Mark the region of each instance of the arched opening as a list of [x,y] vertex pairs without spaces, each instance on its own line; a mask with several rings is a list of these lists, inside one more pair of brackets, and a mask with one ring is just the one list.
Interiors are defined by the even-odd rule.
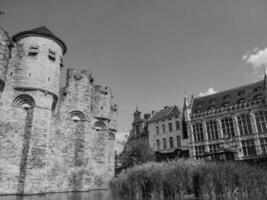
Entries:
[[106,129],[106,126],[104,122],[102,121],[96,121],[94,124],[94,129],[98,131],[100,131]]
[[20,95],[16,97],[13,101],[13,105],[21,107],[26,109],[29,108],[34,107],[35,105],[35,100],[30,95],[22,94],[24,95]]
[[84,114],[80,111],[72,111],[71,113],[70,111],[69,118],[70,119],[74,121],[74,122],[83,121],[85,120],[85,118]]

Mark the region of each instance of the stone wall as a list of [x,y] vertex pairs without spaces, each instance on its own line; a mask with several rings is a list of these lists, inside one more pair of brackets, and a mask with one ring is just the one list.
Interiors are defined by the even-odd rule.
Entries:
[[11,44],[11,43],[8,36],[7,32],[2,29],[0,29],[0,97],[4,88],[5,82],[6,72],[9,58],[10,54],[10,50],[9,48]]
[[[84,191],[95,189],[107,189],[109,181],[114,176],[114,145],[117,116],[117,106],[112,103],[112,96],[110,87],[95,86],[92,74],[86,70],[79,72],[73,69],[68,69],[65,89],[59,91],[60,67],[58,62],[62,53],[60,47],[54,41],[40,37],[28,37],[20,40],[19,44],[14,44],[11,50],[11,57],[4,65],[8,64],[6,72],[2,70],[3,76],[6,83],[0,101],[0,177],[0,195],[7,194],[31,194],[53,192]],[[39,44],[39,58],[27,58],[28,44]],[[20,95],[31,97],[34,106],[23,109],[21,101],[15,102]],[[51,64],[47,56],[49,47],[55,49],[57,53],[56,62]],[[0,60],[1,68],[4,62]]]

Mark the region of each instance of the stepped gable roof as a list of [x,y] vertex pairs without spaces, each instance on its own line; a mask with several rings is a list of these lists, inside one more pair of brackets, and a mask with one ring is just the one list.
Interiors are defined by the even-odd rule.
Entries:
[[22,38],[30,36],[40,36],[48,38],[53,40],[58,43],[61,47],[63,51],[63,54],[65,54],[67,50],[66,44],[59,38],[55,35],[47,28],[44,26],[42,26],[31,30],[23,31],[16,34],[11,38],[15,41],[16,41]]
[[261,95],[263,95],[263,92],[265,87],[264,82],[266,80],[260,80],[262,81],[255,82],[245,85],[234,88],[206,96],[194,98],[193,101],[192,110],[192,114],[210,110],[212,106],[215,109],[219,109],[223,107],[236,105],[237,104],[254,100]]
[[179,112],[178,107],[174,105],[175,106],[166,106],[161,110],[160,111],[155,113],[151,118],[149,121],[149,122],[153,122],[161,120],[167,118],[172,112],[173,111],[174,111],[179,114]]

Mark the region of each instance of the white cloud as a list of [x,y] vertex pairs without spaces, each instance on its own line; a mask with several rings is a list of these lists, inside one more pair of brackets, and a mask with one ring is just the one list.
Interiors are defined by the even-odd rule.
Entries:
[[210,88],[205,92],[201,92],[200,91],[199,96],[205,96],[213,94],[217,92],[217,90],[216,92],[212,86],[211,88]]
[[249,64],[255,69],[259,68],[260,67],[267,66],[267,48],[261,50],[257,47],[250,52],[247,52],[242,58],[245,62]]

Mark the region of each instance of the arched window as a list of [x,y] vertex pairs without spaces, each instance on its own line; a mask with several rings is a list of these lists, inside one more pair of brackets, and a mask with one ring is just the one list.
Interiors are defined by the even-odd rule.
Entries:
[[102,121],[96,121],[94,124],[94,128],[98,131],[106,129],[106,126],[104,122]]
[[24,95],[20,95],[16,97],[13,101],[13,105],[14,105],[24,108],[28,108],[33,107],[35,106],[35,102],[33,98],[34,97],[29,96],[31,95],[22,94]]
[[83,113],[79,111],[72,111],[71,113],[70,111],[69,118],[69,119],[73,120],[75,122],[80,121],[84,121],[85,119],[85,117]]

